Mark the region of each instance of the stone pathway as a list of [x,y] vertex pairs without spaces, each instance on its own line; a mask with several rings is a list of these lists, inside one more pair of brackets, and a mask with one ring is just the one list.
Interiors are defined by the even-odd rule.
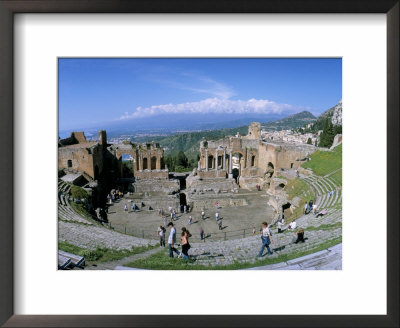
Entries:
[[127,264],[138,259],[147,257],[159,251],[160,250],[159,248],[155,248],[146,252],[126,257],[122,259],[108,262],[101,263],[97,263],[94,267],[94,265],[89,265],[85,267],[85,270],[113,270],[117,267],[122,267]]
[[59,241],[66,242],[80,247],[94,250],[98,247],[104,247],[117,250],[130,249],[134,246],[144,246],[157,244],[157,240],[143,239],[126,235],[103,227],[94,225],[90,226],[62,221],[59,221],[58,231],[59,229]]
[[275,264],[251,268],[247,270],[342,270],[342,243],[339,244],[324,250],[288,261]]

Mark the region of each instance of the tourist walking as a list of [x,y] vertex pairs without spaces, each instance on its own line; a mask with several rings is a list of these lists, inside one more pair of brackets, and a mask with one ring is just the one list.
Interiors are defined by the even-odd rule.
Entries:
[[252,230],[253,235],[257,234],[256,233],[256,229],[254,226]]
[[169,257],[173,258],[173,252],[175,252],[179,257],[180,253],[174,246],[176,242],[176,230],[173,223],[169,221],[168,226],[170,229],[170,233],[168,238],[169,252]]
[[191,247],[189,243],[189,237],[191,237],[189,230],[188,230],[184,227],[182,227],[181,239],[182,243],[181,242],[183,256],[185,260],[189,260],[189,257],[188,252]]
[[204,238],[204,231],[201,227],[200,230],[200,237],[202,241]]
[[185,215],[187,212],[187,206],[185,205],[183,207]]
[[167,219],[165,215],[163,218],[164,227],[165,226],[167,225]]
[[313,204],[313,213],[316,214],[317,212],[317,205],[315,204]]
[[205,220],[205,212],[203,211],[202,210],[201,215],[202,220]]
[[262,255],[265,247],[266,249],[267,247],[268,254],[271,255],[273,254],[269,246],[272,242],[273,244],[272,237],[270,231],[269,227],[268,229],[268,224],[267,222],[263,222],[262,225],[262,232],[261,236],[262,244],[258,257],[262,257]]
[[157,235],[159,239],[160,245],[160,247],[165,247],[165,237],[164,232],[165,234],[165,228],[163,226],[159,226],[158,230],[157,231]]
[[172,214],[173,220],[176,220],[176,211],[174,208]]
[[219,230],[222,230],[222,221],[221,219],[218,223]]
[[288,229],[292,229],[290,230],[296,229],[297,225],[296,221],[294,221],[290,223],[288,227]]
[[190,226],[192,222],[192,216],[189,216],[188,223]]
[[216,222],[218,222],[219,218],[219,214],[217,211],[215,215],[216,219]]
[[128,210],[128,205],[126,204],[125,203],[124,210],[125,211],[127,212]]

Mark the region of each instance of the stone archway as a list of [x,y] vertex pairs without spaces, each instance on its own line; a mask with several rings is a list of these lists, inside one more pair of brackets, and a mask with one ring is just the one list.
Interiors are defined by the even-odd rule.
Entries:
[[134,169],[133,164],[134,166],[134,160],[131,154],[129,153],[123,153],[120,158],[121,162],[121,176],[124,178],[132,178],[134,174]]
[[215,162],[214,157],[213,155],[209,155],[208,158],[208,168],[210,169],[214,169],[215,167]]
[[144,158],[143,159],[143,170],[149,169],[148,168],[148,161],[146,157]]
[[245,166],[245,156],[240,152],[236,151],[232,153],[232,173],[238,184],[238,182],[240,177],[242,173],[242,168],[246,167]]
[[151,156],[151,163],[150,168],[151,170],[155,170],[156,168],[157,159],[154,155],[152,158]]

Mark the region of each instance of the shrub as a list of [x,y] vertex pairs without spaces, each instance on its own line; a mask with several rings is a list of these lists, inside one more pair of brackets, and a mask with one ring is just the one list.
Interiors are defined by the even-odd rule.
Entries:
[[89,196],[87,192],[82,188],[78,186],[72,186],[71,189],[71,196],[76,199],[88,199]]

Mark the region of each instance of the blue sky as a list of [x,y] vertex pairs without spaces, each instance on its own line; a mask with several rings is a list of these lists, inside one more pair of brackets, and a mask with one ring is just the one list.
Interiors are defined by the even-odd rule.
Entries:
[[101,127],[104,123],[112,121],[124,121],[161,114],[198,113],[247,114],[254,113],[292,114],[306,109],[317,115],[335,105],[342,97],[342,66],[341,59],[197,59],[137,59],[133,58],[119,59],[79,59],[59,58],[59,130],[89,127]]

